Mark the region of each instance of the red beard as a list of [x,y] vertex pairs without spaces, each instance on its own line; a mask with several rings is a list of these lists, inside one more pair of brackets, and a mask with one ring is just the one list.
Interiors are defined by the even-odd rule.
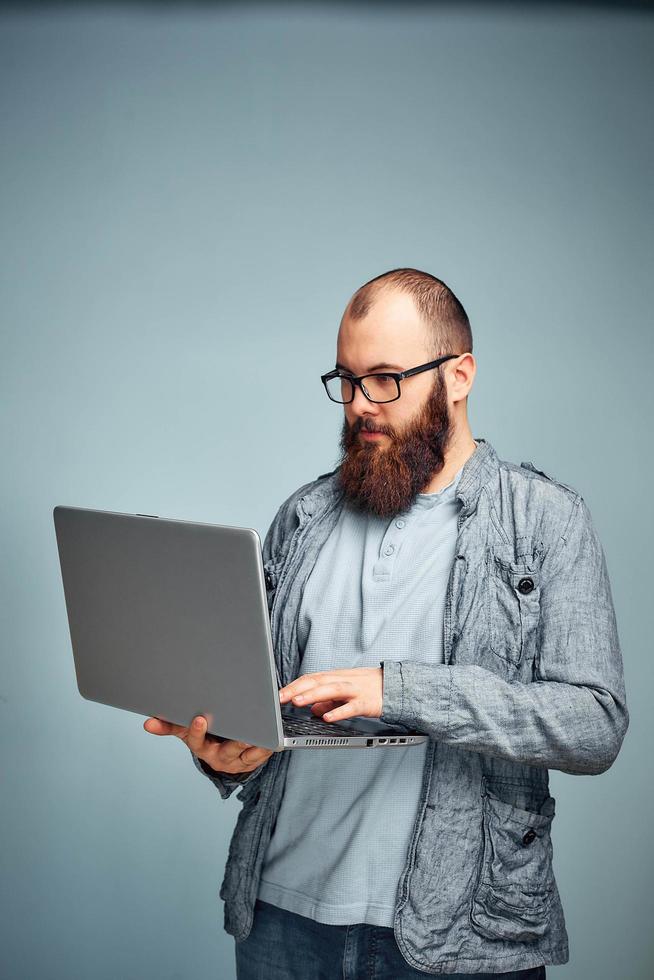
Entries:
[[[409,509],[417,496],[443,467],[445,453],[452,431],[450,422],[445,384],[438,378],[428,401],[415,418],[399,434],[392,426],[379,424],[369,418],[358,418],[351,428],[345,418],[340,437],[341,458],[339,480],[347,501],[357,510],[373,513],[381,517],[391,517]],[[362,430],[382,432],[390,438],[390,444],[384,449],[372,442],[362,443],[357,434]]]

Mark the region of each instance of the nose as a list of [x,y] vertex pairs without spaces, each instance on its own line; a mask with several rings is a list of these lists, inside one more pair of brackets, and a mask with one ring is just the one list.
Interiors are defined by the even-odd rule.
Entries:
[[354,385],[354,398],[349,407],[355,415],[360,416],[367,414],[377,415],[379,409],[378,405],[370,401],[366,397],[361,389],[360,385]]

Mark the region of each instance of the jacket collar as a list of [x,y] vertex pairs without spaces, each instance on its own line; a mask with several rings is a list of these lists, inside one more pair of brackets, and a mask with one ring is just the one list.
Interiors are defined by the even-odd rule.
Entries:
[[[474,437],[478,445],[464,465],[457,487],[456,498],[462,502],[462,514],[471,513],[476,507],[481,491],[497,471],[499,464],[497,453],[489,441],[480,437]],[[338,468],[318,479],[300,499],[297,504],[296,510],[302,524],[319,510],[322,506],[326,507],[343,493],[339,485]]]
[[474,437],[478,444],[477,448],[464,465],[457,488],[456,498],[462,502],[462,513],[467,514],[472,512],[476,507],[481,491],[496,473],[499,467],[499,460],[495,449],[487,440],[480,437]]

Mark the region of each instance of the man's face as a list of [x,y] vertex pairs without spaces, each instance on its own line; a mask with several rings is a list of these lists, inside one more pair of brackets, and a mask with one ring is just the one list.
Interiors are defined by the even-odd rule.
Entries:
[[[353,402],[344,406],[345,415],[340,442],[342,454],[339,478],[347,500],[356,508],[384,517],[390,517],[408,509],[417,496],[443,467],[444,455],[452,430],[445,384],[441,385],[437,369],[401,381],[401,397],[395,401],[381,404],[369,402],[357,387]],[[434,359],[429,351],[427,331],[410,296],[399,291],[380,295],[365,318],[356,322],[345,317],[339,331],[337,347],[337,364],[342,371],[358,376],[368,373],[388,371],[401,372]]]

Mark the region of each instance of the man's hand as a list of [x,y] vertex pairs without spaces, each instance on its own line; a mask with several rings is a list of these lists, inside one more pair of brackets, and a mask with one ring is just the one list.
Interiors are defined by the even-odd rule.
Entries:
[[143,726],[146,731],[156,735],[175,735],[187,745],[191,752],[220,774],[237,774],[253,771],[274,753],[270,749],[252,746],[248,743],[233,740],[219,741],[213,736],[207,736],[207,722],[204,716],[197,716],[192,721],[191,726],[184,727],[152,717],[147,719]]
[[327,721],[338,721],[354,717],[366,717],[379,718],[382,712],[383,698],[383,667],[370,668],[366,667],[325,671],[303,675],[280,690],[279,695],[281,704],[291,701],[296,706],[312,705],[312,711]]

